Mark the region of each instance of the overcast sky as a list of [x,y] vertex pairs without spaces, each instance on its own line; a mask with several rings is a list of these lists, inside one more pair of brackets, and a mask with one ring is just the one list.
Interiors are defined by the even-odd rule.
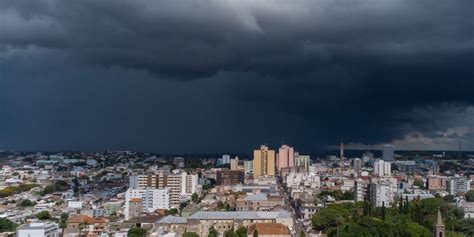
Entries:
[[399,149],[417,149],[456,150],[460,140],[464,149],[474,150],[474,0],[435,1],[431,0],[147,0],[0,0],[0,149],[31,150],[103,150],[107,149],[149,151],[169,153],[218,152],[246,152],[265,142],[276,147],[283,140],[301,151],[314,152],[343,141],[351,148],[363,148],[368,144],[392,143]]

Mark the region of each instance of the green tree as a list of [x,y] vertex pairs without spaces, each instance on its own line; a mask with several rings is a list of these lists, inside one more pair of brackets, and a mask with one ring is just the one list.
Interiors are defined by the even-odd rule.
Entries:
[[51,184],[49,185],[48,185],[44,188],[43,189],[41,192],[41,194],[42,196],[53,193],[56,191],[55,185]]
[[193,232],[186,232],[185,234],[184,232],[182,236],[185,237],[199,237],[199,235],[197,233]]
[[426,228],[416,223],[408,223],[404,225],[403,226],[403,230],[401,231],[403,234],[403,236],[412,237],[430,237],[431,235],[430,231]]
[[132,227],[134,228],[129,229],[127,233],[127,237],[145,237],[146,235],[146,230],[142,229],[144,228],[136,227]]
[[219,234],[212,225],[209,229],[209,232],[208,237],[215,237],[219,236]]
[[421,188],[424,188],[424,183],[422,179],[416,179],[415,181],[414,179],[413,185],[417,186]]
[[15,231],[17,225],[11,221],[5,218],[0,218],[0,232]]
[[312,216],[312,223],[313,227],[317,230],[327,230],[332,227],[334,227],[347,221],[347,218],[351,217],[350,216],[350,211],[344,208],[343,206],[339,205],[330,205],[330,206],[321,210],[317,213]]
[[59,220],[59,227],[63,229],[66,228],[67,224],[67,221],[69,217],[69,214],[67,213],[62,213]]
[[446,232],[446,237],[468,237],[465,235],[460,233],[449,231]]
[[217,208],[220,209],[224,209],[225,207],[224,203],[222,201],[218,201],[217,204]]
[[247,233],[248,229],[244,226],[239,227],[236,231],[235,231],[238,236],[239,237],[246,237],[247,235]]
[[354,192],[352,191],[347,191],[343,193],[342,200],[354,200]]
[[191,199],[194,203],[198,203],[198,201],[199,197],[197,193],[193,193],[191,197]]
[[180,211],[184,209],[188,204],[188,202],[181,202],[179,208]]
[[305,237],[305,232],[302,230],[301,229],[299,236],[301,237]]
[[224,237],[237,237],[239,236],[235,233],[233,227],[232,229],[224,232]]
[[474,202],[474,190],[469,190],[466,194],[466,200],[469,202]]
[[51,219],[51,214],[47,211],[42,211],[38,213],[37,212],[36,217],[41,220],[46,220]]
[[165,215],[175,215],[179,213],[178,209],[174,208],[172,208],[170,209],[165,211]]
[[27,199],[23,199],[18,205],[18,206],[23,207],[33,206],[35,205],[34,202],[30,201],[32,200]]

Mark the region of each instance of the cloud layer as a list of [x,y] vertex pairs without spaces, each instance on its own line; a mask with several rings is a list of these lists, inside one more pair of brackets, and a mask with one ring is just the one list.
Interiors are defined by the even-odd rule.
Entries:
[[[278,144],[282,137],[310,152],[341,140],[357,143],[400,143],[399,147],[422,148],[451,147],[453,142],[444,140],[455,134],[474,149],[471,132],[473,116],[471,111],[474,103],[474,23],[472,16],[474,5],[471,0],[456,0],[444,2],[397,0],[306,0],[292,1],[276,0],[254,1],[219,0],[167,1],[134,0],[72,1],[48,0],[33,1],[17,0],[0,0],[1,9],[0,58],[2,65],[3,117],[0,124],[8,132],[0,136],[0,144],[8,148],[41,149],[104,149],[108,147],[184,152],[233,150],[237,151],[266,142]],[[93,110],[94,116],[85,123],[64,114],[70,110]],[[77,92],[58,95],[38,93],[35,89],[42,88],[53,93],[99,87],[109,92],[94,91],[90,94]],[[136,115],[123,121],[109,117],[112,111]],[[47,131],[57,135],[50,140],[38,142],[38,138]],[[163,141],[175,136],[184,147]],[[121,129],[130,140],[117,138],[115,130]],[[98,135],[102,138],[93,142],[82,142]],[[75,127],[87,134],[74,135]],[[148,93],[146,100],[134,94]],[[144,117],[161,119],[156,124]],[[227,136],[229,141],[211,140]],[[201,142],[202,138],[210,139],[209,143]],[[33,115],[41,120],[29,120]]]

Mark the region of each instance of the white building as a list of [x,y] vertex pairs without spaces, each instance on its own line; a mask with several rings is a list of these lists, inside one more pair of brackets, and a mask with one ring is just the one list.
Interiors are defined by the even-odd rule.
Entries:
[[380,207],[384,205],[387,207],[388,206],[395,200],[395,196],[396,184],[394,188],[393,183],[393,182],[389,181],[381,180],[374,182],[370,183],[368,187],[368,191],[369,199],[373,206]]
[[233,170],[238,170],[239,159],[240,158],[236,157],[235,158],[230,160],[230,169]]
[[19,237],[59,237],[61,233],[58,224],[51,222],[46,222],[44,223],[31,223],[23,225],[17,228],[16,232],[16,236]]
[[465,177],[461,177],[463,176],[456,175],[456,176],[448,178],[446,185],[447,187],[447,191],[448,191],[450,195],[464,194],[465,193],[469,190],[470,186],[470,181]]
[[391,165],[390,163],[383,160],[376,160],[378,161],[374,162],[374,175],[377,175],[381,177],[390,177],[391,175]]
[[181,172],[180,170],[176,170],[176,172],[172,174],[166,174],[166,172],[157,172],[156,174],[144,175],[130,176],[129,182],[131,188],[169,188],[170,196],[170,202],[171,206],[176,207],[184,200],[190,198],[193,193],[197,192],[198,188],[198,175],[187,174],[186,172]]
[[222,164],[230,164],[230,155],[226,154],[225,153],[222,157]]
[[245,160],[244,162],[244,166],[245,174],[252,174],[253,172],[253,161],[251,160]]
[[181,173],[181,195],[189,196],[189,197],[194,193],[196,192],[198,184],[198,177],[197,173],[196,175],[189,174],[189,176],[186,172],[182,172],[184,173]]
[[306,172],[310,171],[309,170],[310,162],[310,156],[308,155],[301,155],[297,152],[295,152],[295,164],[293,164],[297,167],[305,167]]
[[81,209],[83,206],[83,202],[81,201],[68,201],[68,208],[79,209]]
[[285,182],[288,187],[295,185],[299,185],[301,184],[307,187],[316,188],[320,188],[320,176],[313,172],[311,173],[289,173],[285,178]]
[[125,219],[128,220],[129,218],[130,199],[138,198],[142,199],[143,210],[147,212],[153,212],[158,209],[170,209],[170,192],[168,188],[159,189],[155,188],[129,188],[126,192],[125,196],[126,200],[125,205]]
[[368,190],[368,185],[369,181],[368,180],[358,179],[354,181],[354,200],[355,202],[364,201],[366,197]]

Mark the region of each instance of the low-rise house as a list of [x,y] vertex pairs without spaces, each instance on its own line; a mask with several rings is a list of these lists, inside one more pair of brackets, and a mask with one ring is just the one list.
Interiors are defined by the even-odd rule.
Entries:
[[101,218],[96,218],[84,215],[75,215],[68,218],[67,225],[64,231],[64,237],[73,237],[94,236],[98,236],[104,233],[108,233],[107,223],[109,222],[106,218],[100,217]]

